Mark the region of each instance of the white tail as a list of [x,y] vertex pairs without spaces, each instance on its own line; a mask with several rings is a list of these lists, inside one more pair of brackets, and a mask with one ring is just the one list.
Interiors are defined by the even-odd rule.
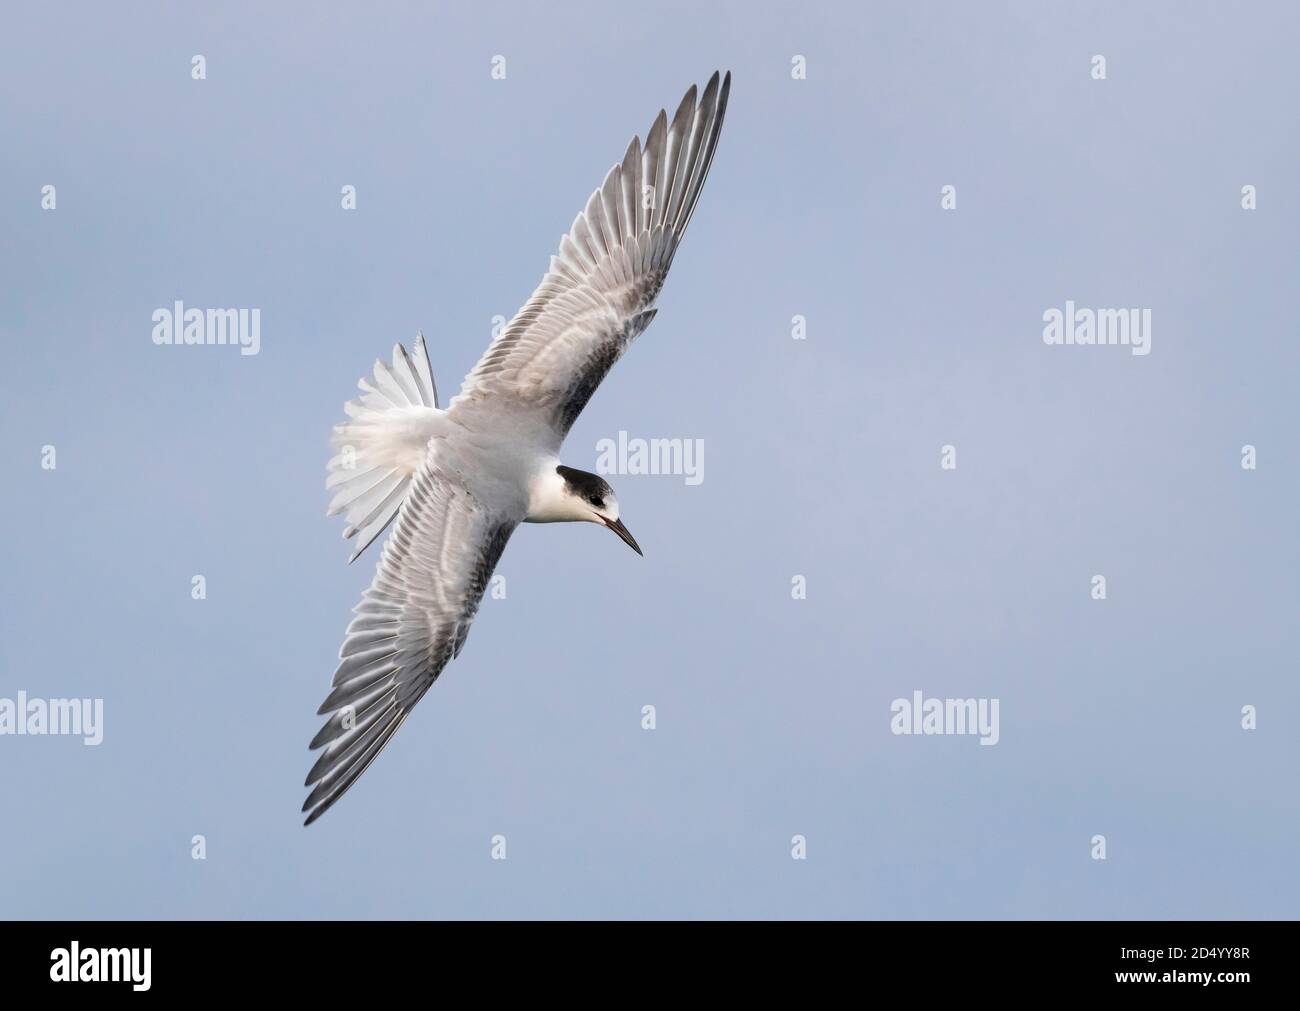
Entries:
[[394,346],[391,366],[377,359],[373,371],[373,383],[364,376],[358,384],[363,396],[343,405],[349,420],[333,428],[332,444],[338,453],[329,460],[326,487],[334,492],[327,515],[343,513],[348,524],[343,537],[357,537],[357,546],[348,561],[353,562],[384,530],[400,509],[413,475],[424,462],[429,441],[443,412],[438,409],[436,391],[423,336],[418,334],[410,356],[399,342]]

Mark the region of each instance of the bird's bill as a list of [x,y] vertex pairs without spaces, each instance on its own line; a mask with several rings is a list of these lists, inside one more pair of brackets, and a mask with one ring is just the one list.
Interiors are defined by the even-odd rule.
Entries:
[[629,546],[639,555],[643,556],[643,553],[636,541],[621,520],[610,520],[602,518],[605,525],[614,532]]

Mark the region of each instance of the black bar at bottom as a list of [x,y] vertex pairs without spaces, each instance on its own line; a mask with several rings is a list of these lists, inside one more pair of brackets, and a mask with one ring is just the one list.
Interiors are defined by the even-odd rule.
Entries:
[[[738,994],[779,984],[813,993],[837,981],[869,994],[886,980],[918,995],[1073,994],[1083,992],[1164,989],[1176,994],[1290,991],[1293,922],[776,922],[612,923],[288,922],[10,921],[0,923],[0,968],[8,995],[97,997],[113,990],[143,1000],[149,995],[219,997],[267,990],[311,997],[384,999],[392,987],[429,986],[429,996],[491,998],[512,987],[539,998],[552,988],[588,990],[600,986],[609,999],[636,993],[673,999],[695,978]],[[461,979],[479,988],[468,992],[451,989]]]

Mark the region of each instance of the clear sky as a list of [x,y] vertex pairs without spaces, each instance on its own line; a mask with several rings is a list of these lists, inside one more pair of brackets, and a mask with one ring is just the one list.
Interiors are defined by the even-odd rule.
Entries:
[[[1300,572],[1297,376],[1297,8],[1292,3],[753,4],[211,4],[9,4],[0,18],[0,339],[3,343],[0,698],[102,698],[104,739],[0,735],[0,916],[23,917],[1292,917],[1300,914],[1296,788]],[[568,438],[566,462],[591,471],[604,437],[703,439],[704,477],[610,475],[645,559],[589,524],[520,528],[502,559],[506,598],[486,600],[465,648],[355,789],[310,830],[299,824],[311,739],[351,608],[372,576],[376,548],[351,567],[323,488],[329,429],[373,360],[422,328],[445,396],[536,285],[558,240],[632,137],[717,67],[735,72],[730,107],[713,171],[650,328],[604,384]],[[175,302],[261,310],[261,351],[154,345],[151,313]],[[1075,306],[1151,310],[1151,350],[1044,344],[1044,312]],[[891,733],[891,702],[925,697],[999,699],[999,740]]]

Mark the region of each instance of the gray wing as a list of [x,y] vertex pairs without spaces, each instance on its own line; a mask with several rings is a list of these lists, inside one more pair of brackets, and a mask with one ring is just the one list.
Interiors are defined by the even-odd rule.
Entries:
[[312,789],[303,806],[309,825],[333,805],[375,759],[449,661],[460,653],[488,581],[518,520],[493,514],[449,471],[438,466],[435,451],[416,474],[380,560],[372,583],[357,606],[343,643],[333,688],[318,711],[333,714],[310,744],[312,749],[325,748],[305,780]]
[[478,398],[507,396],[542,413],[563,437],[611,367],[654,316],[654,304],[692,214],[713,159],[729,96],[730,72],[721,81],[715,71],[697,104],[695,86],[688,90],[670,123],[662,109],[649,131],[644,149],[634,137],[620,165],[615,165],[574,222],[535,293],[484,353],[448,410]]

